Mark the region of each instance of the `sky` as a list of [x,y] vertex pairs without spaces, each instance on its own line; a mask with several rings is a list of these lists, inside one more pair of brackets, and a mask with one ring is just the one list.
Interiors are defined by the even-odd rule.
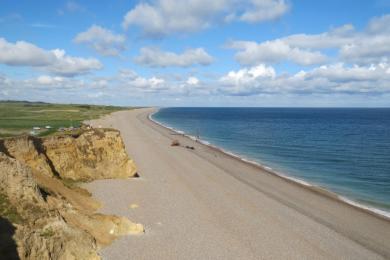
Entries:
[[62,103],[80,103],[137,106],[211,106],[302,107],[390,107],[390,0],[334,0],[322,1],[300,0],[204,0],[84,1],[0,0],[0,100],[23,100]]

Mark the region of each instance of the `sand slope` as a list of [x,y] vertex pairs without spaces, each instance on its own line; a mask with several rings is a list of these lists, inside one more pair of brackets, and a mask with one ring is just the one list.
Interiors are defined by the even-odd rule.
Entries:
[[[129,154],[136,162],[141,178],[134,180],[108,180],[96,181],[88,185],[93,194],[105,204],[102,212],[126,216],[145,225],[146,233],[141,236],[131,236],[118,240],[101,252],[105,259],[377,259],[390,258],[390,222],[315,191],[297,185],[181,136],[178,136],[148,120],[147,115],[154,109],[140,109],[114,113],[110,116],[93,122],[93,124],[116,128],[120,130]],[[179,139],[182,144],[194,146],[195,150],[170,146],[171,139]]]

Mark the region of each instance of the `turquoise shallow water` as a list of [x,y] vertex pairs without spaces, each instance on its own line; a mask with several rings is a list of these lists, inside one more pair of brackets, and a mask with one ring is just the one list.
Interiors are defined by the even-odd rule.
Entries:
[[244,158],[249,159],[270,167],[279,172],[323,187],[359,203],[390,212],[390,108],[374,108],[367,109],[353,108],[164,108],[152,116],[155,120],[165,125],[182,131],[190,135],[200,135],[200,138]]

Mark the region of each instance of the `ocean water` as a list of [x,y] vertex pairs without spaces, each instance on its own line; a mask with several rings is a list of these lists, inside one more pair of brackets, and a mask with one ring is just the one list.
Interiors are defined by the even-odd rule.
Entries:
[[165,125],[184,132],[189,135],[198,136],[203,140],[246,159],[265,165],[280,173],[327,189],[355,202],[390,213],[390,108],[238,108],[163,108],[153,115],[153,119]]

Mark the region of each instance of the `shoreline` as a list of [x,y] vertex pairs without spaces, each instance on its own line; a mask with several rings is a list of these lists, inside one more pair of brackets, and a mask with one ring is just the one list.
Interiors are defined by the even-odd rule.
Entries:
[[199,139],[193,136],[186,134],[185,132],[163,124],[152,117],[154,114],[158,113],[161,108],[153,108],[155,111],[149,113],[147,117],[150,121],[168,130],[172,131],[200,144],[208,147],[214,150],[239,161],[260,169],[261,170],[268,173],[278,177],[286,181],[328,197],[329,198],[336,200],[356,209],[361,210],[374,216],[381,218],[385,220],[390,221],[390,212],[382,209],[373,207],[356,201],[352,198],[350,198],[332,191],[326,188],[295,177],[290,176],[287,174],[281,173],[268,166],[246,158],[239,155],[231,151],[226,150],[211,143],[205,140]]
[[[128,154],[136,163],[140,178],[132,180],[98,180],[85,186],[104,205],[100,212],[106,214],[121,215],[143,224],[145,228],[145,234],[141,237],[123,237],[100,251],[104,259],[286,259],[388,259],[390,255],[390,223],[388,219],[366,210],[348,204],[318,188],[307,186],[277,175],[264,168],[231,155],[214,147],[200,143],[150,120],[149,115],[157,110],[153,108],[116,112],[106,117],[94,121],[93,124],[116,128],[120,131]],[[170,145],[175,138],[182,144],[176,147]]]

